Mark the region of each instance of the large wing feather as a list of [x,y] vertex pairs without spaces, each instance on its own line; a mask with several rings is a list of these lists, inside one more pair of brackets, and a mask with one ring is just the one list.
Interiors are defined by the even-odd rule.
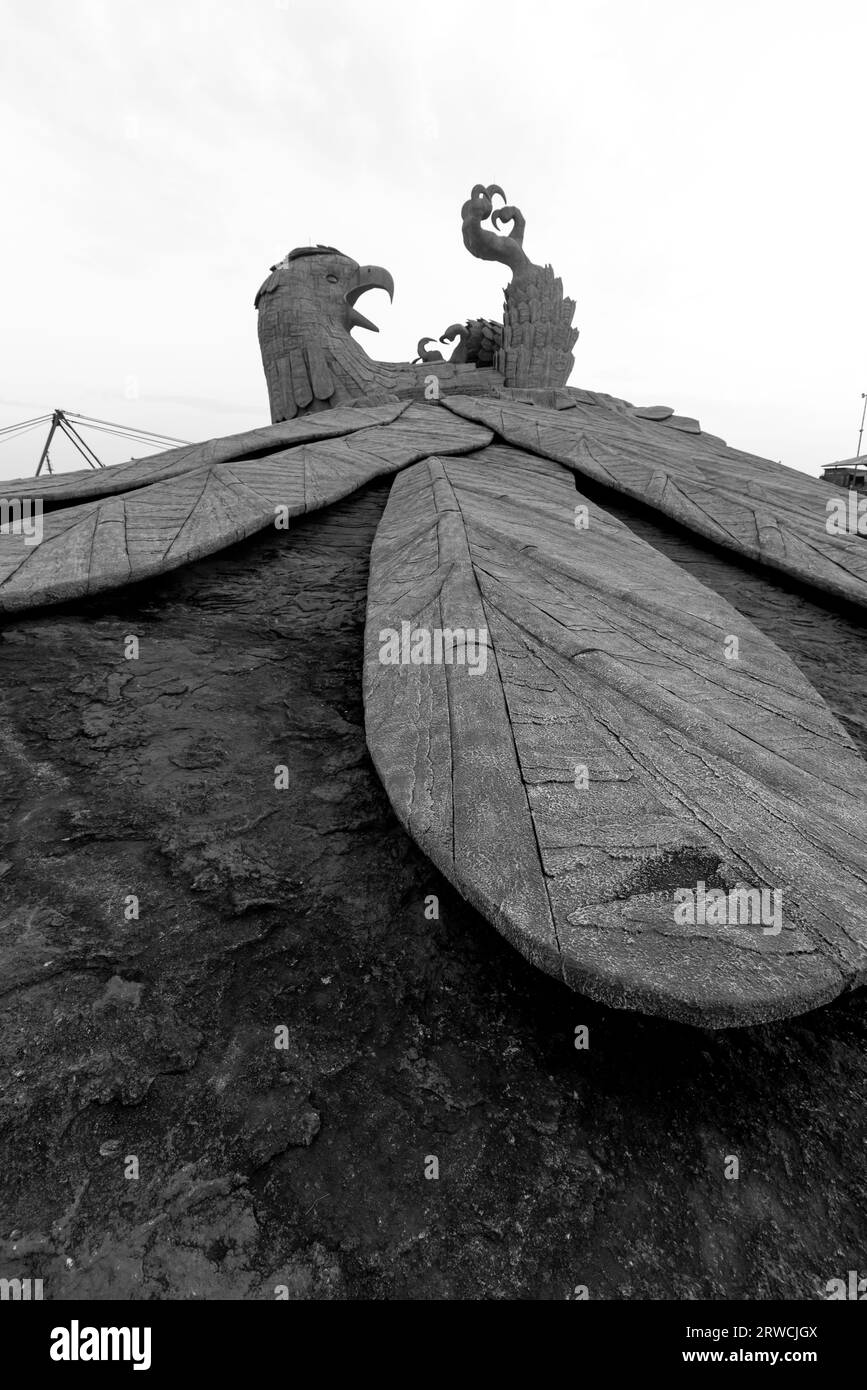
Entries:
[[650,506],[706,538],[809,585],[862,606],[867,605],[867,545],[858,534],[830,534],[826,528],[828,499],[845,495],[796,470],[727,447],[718,437],[705,434],[697,421],[668,412],[656,419],[612,398],[568,388],[555,392],[507,392],[498,400],[451,396],[443,402],[460,417],[488,425],[510,443],[561,463],[578,473]]
[[53,511],[42,517],[42,541],[31,546],[24,531],[0,533],[0,612],[79,597],[150,577],[217,551],[275,523],[276,517],[289,518],[332,504],[377,477],[393,473],[437,450],[447,454],[472,450],[491,442],[491,431],[456,418],[436,406],[405,405],[356,412],[356,419],[376,418],[378,412],[398,418],[328,439],[313,440],[266,456],[205,463],[124,495]]
[[377,425],[384,425],[399,417],[407,408],[405,401],[374,406],[347,406],[160,452],[143,459],[135,459],[98,470],[86,469],[2,482],[3,497],[8,500],[19,499],[40,500],[45,507],[76,503],[131,491],[200,467],[236,460],[240,461],[255,458],[300,444],[348,434]]
[[[803,1012],[863,980],[867,971],[867,835],[862,760],[826,705],[788,657],[733,608],[579,493],[565,468],[515,449],[492,447],[470,459],[429,459],[396,478],[373,548],[366,635],[365,698],[368,744],[398,817],[441,870],[534,963],[603,1001],[716,1027]],[[700,882],[728,893],[740,886],[767,891],[767,908],[781,900],[782,930],[775,934],[771,919],[738,925],[677,925],[675,890],[699,891]],[[466,649],[475,663],[425,661],[424,633],[487,632],[486,646]],[[586,506],[587,530],[574,528],[575,506]],[[739,637],[738,660],[728,660],[730,636]],[[419,664],[391,662],[416,650]],[[575,773],[587,767],[587,788]]]

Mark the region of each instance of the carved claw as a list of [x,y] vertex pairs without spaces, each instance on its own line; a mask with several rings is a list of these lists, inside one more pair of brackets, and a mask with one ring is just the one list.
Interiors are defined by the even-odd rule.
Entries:
[[448,361],[455,363],[466,362],[468,353],[467,344],[470,335],[468,325],[464,323],[454,323],[448,327],[440,337],[440,343],[453,343],[457,338],[457,342]]
[[428,336],[424,336],[418,342],[417,347],[418,357],[413,360],[413,364],[419,363],[440,362],[444,361],[443,354],[436,349],[431,350],[427,348],[426,344],[434,340]]
[[469,202],[472,206],[474,213],[481,222],[490,216],[493,205],[493,199],[495,195],[500,196],[506,203],[506,195],[500,186],[494,184],[487,186],[478,183],[472,189]]
[[511,221],[513,225],[511,230],[507,235],[522,245],[526,222],[524,217],[519,208],[512,206],[504,206],[493,211],[490,219],[493,226],[497,226],[505,222]]
[[[514,273],[529,262],[522,248],[525,220],[517,208],[507,206],[493,211],[493,199],[495,195],[502,197],[505,204],[505,194],[499,185],[486,186],[478,184],[473,187],[469,200],[462,206],[462,234],[464,243],[471,254],[478,258],[497,261],[509,265]],[[480,226],[489,217],[495,226],[501,221],[512,221],[514,225],[511,232],[505,237]]]

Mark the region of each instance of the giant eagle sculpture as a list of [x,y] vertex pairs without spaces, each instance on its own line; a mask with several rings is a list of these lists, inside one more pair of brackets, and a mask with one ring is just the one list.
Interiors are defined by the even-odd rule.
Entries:
[[531,962],[573,988],[610,1004],[718,1027],[796,1015],[863,983],[867,966],[867,805],[863,762],[847,732],[799,668],[743,615],[606,509],[606,499],[624,498],[671,520],[703,542],[857,609],[867,607],[867,554],[863,538],[826,529],[828,489],[813,478],[733,448],[665,405],[645,407],[567,384],[574,362],[573,304],[550,267],[532,263],[524,249],[525,218],[496,185],[477,185],[462,208],[462,236],[469,253],[509,268],[502,323],[470,318],[445,329],[440,341],[456,344],[450,362],[420,339],[417,362],[378,362],[365,352],[351,331],[374,328],[356,306],[368,288],[395,289],[389,272],[325,246],[297,248],[273,268],[255,298],[272,424],[105,470],[6,485],[7,498],[37,496],[46,510],[40,544],[0,534],[0,607],[8,613],[86,596],[188,564],[250,535],[331,504],[384,475],[394,479],[371,556],[364,658],[364,692],[368,749],[397,816],[431,861]]

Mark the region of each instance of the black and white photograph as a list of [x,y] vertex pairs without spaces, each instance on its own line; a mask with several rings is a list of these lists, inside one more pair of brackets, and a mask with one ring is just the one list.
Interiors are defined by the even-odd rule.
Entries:
[[540,0],[540,4],[302,0],[0,0],[3,201],[0,353],[0,1319],[23,1337],[24,1368],[72,1375],[99,1361],[160,1376],[190,1368],[191,1303],[225,1339],[299,1335],[298,1302],[328,1335],[349,1303],[571,1303],[559,1326],[616,1368],[662,1373],[693,1362],[833,1367],[867,1300],[867,434],[865,10],[849,0]]

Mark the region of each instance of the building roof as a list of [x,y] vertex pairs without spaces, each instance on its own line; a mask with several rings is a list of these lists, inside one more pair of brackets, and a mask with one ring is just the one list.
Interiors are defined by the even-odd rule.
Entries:
[[833,469],[848,469],[850,470],[862,467],[867,468],[867,455],[860,455],[850,458],[834,462],[824,466],[822,470],[824,474]]

